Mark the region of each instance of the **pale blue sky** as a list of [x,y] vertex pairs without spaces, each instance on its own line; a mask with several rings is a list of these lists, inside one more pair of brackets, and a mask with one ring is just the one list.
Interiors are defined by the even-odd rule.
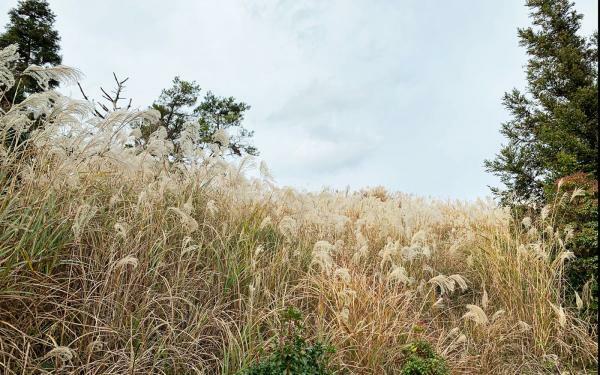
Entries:
[[[321,1],[275,0],[244,1],[156,0],[50,0],[62,41],[63,62],[84,71],[87,93],[97,93],[97,86],[111,86],[111,72],[130,77],[127,93],[134,98],[134,106],[146,107],[177,74],[221,95],[231,95],[252,105],[245,126],[256,131],[255,142],[264,160],[269,164],[278,183],[308,189],[376,186],[433,197],[469,199],[489,194],[487,186],[498,182],[483,170],[482,162],[497,152],[503,140],[499,134],[500,123],[508,118],[500,102],[504,91],[524,85],[525,54],[518,44],[516,28],[529,25],[528,11],[521,0],[489,1],[474,0],[440,1],[405,0]],[[584,13],[583,34],[597,29],[597,1],[578,0],[575,8]],[[17,0],[5,0],[0,3],[0,25],[6,25],[8,9],[16,6]],[[67,88],[61,91],[79,97],[76,88]]]

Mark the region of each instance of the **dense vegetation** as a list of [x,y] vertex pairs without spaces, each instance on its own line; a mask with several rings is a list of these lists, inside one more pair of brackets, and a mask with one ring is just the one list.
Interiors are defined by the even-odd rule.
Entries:
[[[55,15],[50,8],[48,2],[44,0],[27,0],[19,3],[18,7],[9,11],[9,22],[6,26],[5,32],[0,35],[0,48],[5,48],[14,44],[18,46],[19,54],[13,70],[19,80],[19,85],[12,86],[6,97],[12,101],[21,102],[28,93],[38,92],[42,90],[36,82],[28,76],[21,73],[31,65],[43,66],[48,65],[55,66],[61,64],[62,60],[60,53],[60,38],[58,32],[54,27]],[[59,82],[51,81],[47,83],[52,87],[56,87]],[[3,107],[9,104],[5,102],[0,103]]]
[[[289,352],[290,344],[301,351],[293,355],[301,362],[352,373],[413,373],[418,368],[455,372],[504,373],[593,369],[597,363],[596,329],[580,312],[590,307],[591,291],[565,295],[563,274],[574,253],[567,250],[573,233],[556,227],[558,213],[577,199],[578,191],[562,191],[561,197],[538,217],[515,222],[508,211],[486,201],[471,204],[433,201],[375,189],[352,193],[341,192],[301,193],[274,186],[265,165],[261,165],[262,179],[247,179],[243,173],[253,162],[247,157],[233,164],[224,160],[225,144],[213,143],[210,154],[188,146],[184,161],[176,162],[168,156],[174,147],[161,126],[144,143],[136,141],[135,128],[161,121],[156,110],[139,111],[117,110],[102,118],[94,116],[91,104],[65,97],[52,90],[33,94],[0,114],[1,137],[9,128],[27,132],[36,121],[44,121],[17,150],[0,149],[0,363],[4,373],[69,372],[100,373],[231,373],[249,371]],[[36,80],[76,80],[75,73],[63,67],[28,70]],[[281,314],[292,307],[301,312],[302,335],[290,341]],[[5,66],[16,60],[16,47],[0,51],[3,77],[11,74]],[[426,341],[434,354],[407,353],[407,347]],[[322,351],[331,345],[333,353]]]
[[[522,30],[520,34],[534,57],[530,65],[531,99],[517,92],[507,95],[507,104],[516,118],[502,128],[510,143],[489,167],[503,177],[508,189],[500,197],[521,197],[499,206],[491,201],[447,202],[421,198],[375,188],[352,192],[328,191],[307,194],[275,185],[266,164],[255,165],[256,150],[244,140],[252,135],[240,125],[249,106],[232,98],[221,98],[209,93],[197,104],[199,86],[177,78],[150,108],[138,112],[120,104],[118,94],[105,93],[109,104],[100,108],[89,100],[74,100],[54,90],[58,84],[76,84],[80,75],[73,69],[48,62],[40,66],[22,66],[19,42],[0,49],[0,350],[0,372],[8,374],[51,373],[158,374],[298,374],[594,373],[597,369],[597,284],[591,274],[597,266],[597,181],[594,166],[586,161],[595,144],[584,133],[578,141],[569,129],[597,130],[597,119],[591,111],[596,72],[587,59],[595,50],[574,35],[579,17],[565,1],[530,1],[538,31]],[[572,96],[554,100],[550,85],[567,82],[554,76],[556,66],[582,73]],[[516,168],[532,161],[539,168],[533,181],[521,178],[534,167]],[[546,64],[558,55],[579,66]],[[245,171],[258,167],[260,177],[250,179]],[[27,80],[29,89],[18,96],[16,87]],[[566,163],[556,167],[549,158],[553,155]],[[19,4],[46,4],[39,0],[28,0]],[[547,147],[554,147],[561,152],[544,154]],[[555,39],[567,43],[555,51]],[[115,78],[120,93],[125,81]],[[535,47],[547,46],[556,56]]]
[[[598,232],[598,175],[597,171],[598,139],[598,32],[588,38],[579,35],[581,16],[569,0],[528,0],[533,26],[518,30],[520,44],[527,49],[529,59],[526,71],[528,84],[525,92],[515,89],[505,94],[503,103],[512,116],[511,120],[503,124],[501,131],[508,141],[494,160],[486,161],[487,169],[499,176],[505,185],[504,189],[493,188],[503,204],[524,212],[523,215],[540,215],[543,207],[555,201],[562,194],[557,184],[565,184],[564,189],[578,189],[578,198],[558,216],[559,226],[573,231],[574,239],[568,247],[578,257],[569,266],[567,277],[570,291],[581,291],[586,284],[597,292]],[[597,306],[597,293],[593,292],[594,306]],[[597,309],[592,309],[591,316],[597,316]]]

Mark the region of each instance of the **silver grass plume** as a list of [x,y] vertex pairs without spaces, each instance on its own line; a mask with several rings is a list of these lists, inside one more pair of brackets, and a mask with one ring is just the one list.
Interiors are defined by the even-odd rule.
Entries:
[[342,282],[348,285],[351,281],[351,276],[349,272],[348,268],[338,268],[334,271],[333,276],[333,278]]
[[174,212],[179,216],[180,220],[180,222],[187,233],[191,233],[195,232],[198,228],[199,226],[196,220],[189,214],[183,209],[182,209],[175,207],[169,207],[168,210],[170,210]]
[[12,44],[0,50],[0,97],[7,91],[15,85],[15,79],[11,69],[12,65],[17,61],[19,56],[17,52],[18,48],[18,44]]
[[49,85],[50,81],[57,81],[64,84],[74,84],[82,78],[82,73],[74,68],[62,65],[43,67],[35,65],[31,65],[24,70],[23,75],[31,76],[43,90],[49,90]]
[[138,258],[135,257],[131,255],[128,255],[115,263],[114,269],[121,269],[130,266],[135,269],[136,268],[137,268],[139,263]]
[[331,244],[327,241],[317,241],[313,248],[311,265],[318,265],[322,271],[329,275],[331,273],[334,263],[330,253],[334,251],[335,246]]
[[468,311],[462,316],[463,319],[468,320],[472,320],[477,325],[486,325],[489,321],[487,316],[485,312],[480,307],[476,305],[468,304],[466,306]]
[[566,326],[567,320],[566,314],[562,306],[558,306],[552,303],[550,303],[551,306],[555,313],[557,317],[557,319],[561,328],[563,328]]
[[387,278],[389,281],[401,283],[405,285],[411,285],[414,281],[415,280],[410,277],[409,277],[405,268],[399,265],[394,265],[389,273],[388,272]]

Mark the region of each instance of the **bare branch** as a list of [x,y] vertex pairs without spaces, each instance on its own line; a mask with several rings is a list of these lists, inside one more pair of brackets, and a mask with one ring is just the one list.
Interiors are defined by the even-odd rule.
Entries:
[[[116,111],[122,109],[118,102],[122,100],[127,100],[127,98],[122,97],[125,87],[125,82],[127,82],[130,77],[120,80],[113,71],[113,77],[117,87],[109,93],[108,91],[101,87],[100,88],[102,93],[101,97],[110,104],[97,103],[90,99],[84,91],[80,83],[77,82],[79,89],[85,100],[92,102],[94,105],[94,115],[103,119],[104,119],[109,112]],[[132,99],[129,98],[126,108],[128,110],[132,107]],[[103,114],[95,108],[97,104],[104,113]]]
[[83,96],[85,100],[89,101],[89,99],[85,93],[79,81],[78,80],[77,84],[79,88],[81,93]]
[[111,96],[101,87],[100,88],[100,89],[103,93],[104,94],[103,97],[112,102],[113,100]]

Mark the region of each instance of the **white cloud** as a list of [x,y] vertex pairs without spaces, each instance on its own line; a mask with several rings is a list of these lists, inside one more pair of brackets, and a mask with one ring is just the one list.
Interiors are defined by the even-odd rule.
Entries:
[[[110,85],[112,71],[130,77],[128,91],[139,107],[151,103],[176,74],[220,95],[231,95],[252,105],[245,125],[256,131],[255,142],[279,182],[307,188],[379,185],[423,195],[466,198],[488,194],[486,185],[498,183],[482,167],[483,159],[493,157],[502,140],[497,130],[508,115],[499,102],[504,91],[524,85],[525,52],[519,47],[515,29],[530,24],[523,2],[487,2],[476,0],[457,2],[331,0],[327,1],[269,0],[209,1],[177,0],[95,1],[49,0],[56,14],[65,63],[79,67],[87,76],[84,84],[89,93],[96,93],[99,85]],[[597,27],[597,2],[590,0],[579,0],[576,6],[586,14],[583,30],[588,34]],[[11,0],[0,3],[0,24],[7,22],[6,12],[18,2]],[[79,96],[78,90],[68,87],[64,92]]]

